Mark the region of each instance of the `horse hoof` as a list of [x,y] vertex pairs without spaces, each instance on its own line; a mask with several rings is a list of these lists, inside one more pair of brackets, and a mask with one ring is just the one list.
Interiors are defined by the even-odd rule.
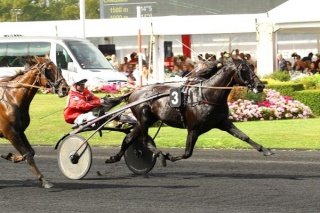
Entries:
[[119,161],[120,159],[119,160],[116,156],[113,156],[109,157],[109,159],[106,159],[105,164],[114,163]]
[[49,189],[50,188],[54,187],[54,185],[50,182],[47,181],[47,182],[43,184],[43,188]]
[[161,153],[160,153],[158,157],[159,158],[159,162],[161,166],[166,167],[166,156]]
[[264,148],[263,151],[264,156],[270,156],[276,154],[269,149],[270,148]]
[[13,154],[11,153],[6,154],[8,155],[4,155],[4,154],[0,156],[3,158],[7,160],[11,161],[12,159]]
[[110,158],[105,160],[105,164],[114,163],[116,161],[114,159]]

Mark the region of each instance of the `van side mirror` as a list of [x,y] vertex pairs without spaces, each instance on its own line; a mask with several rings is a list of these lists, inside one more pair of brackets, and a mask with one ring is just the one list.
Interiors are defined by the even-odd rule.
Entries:
[[68,68],[67,66],[68,71],[72,72],[76,72],[76,68],[74,67],[73,62],[68,62]]

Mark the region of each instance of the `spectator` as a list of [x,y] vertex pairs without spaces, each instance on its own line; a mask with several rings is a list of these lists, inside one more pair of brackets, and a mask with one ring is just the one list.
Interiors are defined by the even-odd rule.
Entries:
[[278,53],[277,57],[278,61],[278,69],[281,71],[285,71],[287,70],[286,61],[283,57],[281,53]]
[[246,60],[245,55],[242,51],[239,55],[239,58],[243,60]]
[[187,54],[184,54],[183,57],[183,62],[187,63],[188,64],[194,65],[194,62],[189,58]]
[[200,54],[198,56],[198,61],[196,62],[197,66],[197,69],[201,69],[202,67],[203,62],[204,64],[203,56],[204,55]]
[[124,64],[123,66],[123,70],[122,71],[125,76],[128,77],[130,72],[129,71],[129,64]]
[[305,57],[301,60],[304,61],[310,61],[311,63],[313,55],[313,54],[311,51],[308,55],[308,56]]
[[286,61],[286,65],[287,69],[291,74],[293,71],[292,63],[290,61]]
[[216,55],[212,55],[211,58],[211,62],[215,62],[217,60]]
[[219,61],[223,64],[227,63],[226,62],[226,60],[224,56],[226,52],[220,52],[220,56]]
[[320,54],[316,54],[317,58],[317,61],[316,59],[315,64],[316,68],[320,67],[319,66],[320,60]]
[[122,72],[128,72],[129,70],[129,64],[123,64]]
[[142,78],[143,84],[144,84],[150,80],[152,79],[152,75],[150,75],[147,65],[143,65],[142,68]]
[[178,75],[178,76],[182,77],[183,73],[183,72],[180,68],[180,67],[177,63],[175,64],[174,65],[172,72],[174,75]]
[[302,56],[298,55],[296,56],[296,60],[293,66],[293,70],[295,71],[299,71],[302,72],[303,70],[302,66],[300,65],[302,64],[301,57]]
[[182,70],[183,72],[181,77],[186,77],[190,72],[191,74],[190,64],[186,63],[183,63],[182,66]]
[[252,59],[250,54],[248,52],[246,55],[246,59],[248,63],[254,66],[254,61]]
[[[242,59],[240,57],[240,53],[239,49],[233,49],[231,52],[231,54],[230,54],[232,58],[237,59]],[[233,54],[234,51],[236,53]]]
[[112,53],[110,62],[114,69],[119,70],[119,66],[118,68],[119,64],[116,58],[116,56],[117,55],[113,54]]
[[311,62],[310,64],[310,68],[308,73],[311,75],[316,75],[314,74],[318,73],[318,70],[316,66],[316,62]]
[[138,60],[137,59],[137,53],[134,52],[130,54],[130,60],[127,62],[130,64],[137,64]]
[[87,81],[87,79],[82,78],[78,75],[72,78],[73,83],[72,88],[69,92],[67,101],[67,105],[65,109],[64,110],[64,118],[67,123],[80,125],[81,124],[86,121],[89,121],[97,117],[97,115],[94,115],[92,111],[95,107],[100,107],[103,102],[103,100],[96,96],[87,89],[85,88],[85,84]]
[[128,57],[124,57],[124,63],[122,64],[128,64]]
[[301,61],[301,66],[303,71],[301,72],[308,75],[310,75],[310,63],[312,62],[308,61]]
[[305,62],[302,62],[302,60],[298,61],[296,63],[295,71],[303,72],[304,71],[306,66],[305,67]]
[[135,72],[136,66],[135,64],[129,64],[128,66],[128,70],[126,74],[127,77],[129,82],[136,81],[136,79],[133,74],[134,70]]
[[[139,67],[140,66],[136,65],[132,67],[134,68],[133,69],[132,73],[134,80],[132,81],[138,81],[136,80],[140,81],[140,78],[142,74],[142,69],[140,72]],[[129,67],[130,71],[131,71],[130,65]]]
[[210,61],[210,57],[209,53],[206,53],[205,56],[204,61],[206,62]]
[[204,61],[203,56],[202,54],[198,54],[197,59],[198,57],[198,61],[202,61],[203,62]]
[[318,63],[317,71],[319,71],[315,74],[320,74],[320,63]]

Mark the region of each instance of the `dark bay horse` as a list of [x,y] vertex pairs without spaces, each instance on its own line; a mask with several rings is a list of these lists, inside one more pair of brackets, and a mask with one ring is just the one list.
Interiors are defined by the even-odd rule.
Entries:
[[[160,162],[164,167],[166,164],[166,160],[175,161],[189,158],[192,154],[197,140],[200,135],[207,132],[213,128],[217,128],[230,134],[246,142],[258,151],[263,153],[266,156],[273,155],[272,151],[255,142],[235,126],[228,118],[229,111],[227,100],[231,87],[235,85],[246,86],[250,89],[256,92],[262,92],[264,88],[263,84],[250,67],[247,62],[241,60],[229,59],[230,60],[217,71],[217,66],[208,67],[216,74],[211,75],[208,69],[200,72],[199,77],[208,76],[209,78],[195,85],[186,85],[181,89],[187,92],[181,93],[182,105],[177,108],[170,107],[170,97],[168,96],[155,99],[140,104],[131,108],[132,111],[137,120],[137,126],[124,139],[119,153],[107,159],[105,163],[111,163],[119,161],[131,143],[141,138],[143,142],[154,154],[160,158]],[[162,121],[169,126],[177,128],[186,128],[188,132],[186,143],[185,153],[180,156],[165,155],[156,147],[148,134],[149,127],[159,120]],[[174,87],[170,85],[161,84],[146,86],[135,90],[129,98],[129,103],[151,96],[155,94],[168,93]]]
[[8,139],[20,154],[19,156],[14,155],[11,153],[0,156],[15,163],[25,161],[31,166],[31,169],[42,183],[42,187],[46,188],[50,188],[54,185],[47,180],[46,180],[37,167],[34,160],[35,151],[31,146],[24,132],[30,124],[30,119],[29,110],[30,104],[40,87],[50,86],[60,97],[67,96],[69,88],[65,80],[62,75],[61,70],[57,68],[55,64],[47,57],[41,57],[35,56],[35,58],[27,60],[25,69],[16,75],[2,80],[0,82],[0,137]]

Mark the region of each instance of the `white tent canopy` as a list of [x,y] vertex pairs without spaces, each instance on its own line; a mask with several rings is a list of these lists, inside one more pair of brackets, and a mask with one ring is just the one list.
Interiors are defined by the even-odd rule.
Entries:
[[268,14],[271,23],[277,24],[281,24],[285,23],[290,24],[297,23],[316,22],[320,22],[319,7],[320,9],[320,1],[318,0],[290,0],[269,11]]

